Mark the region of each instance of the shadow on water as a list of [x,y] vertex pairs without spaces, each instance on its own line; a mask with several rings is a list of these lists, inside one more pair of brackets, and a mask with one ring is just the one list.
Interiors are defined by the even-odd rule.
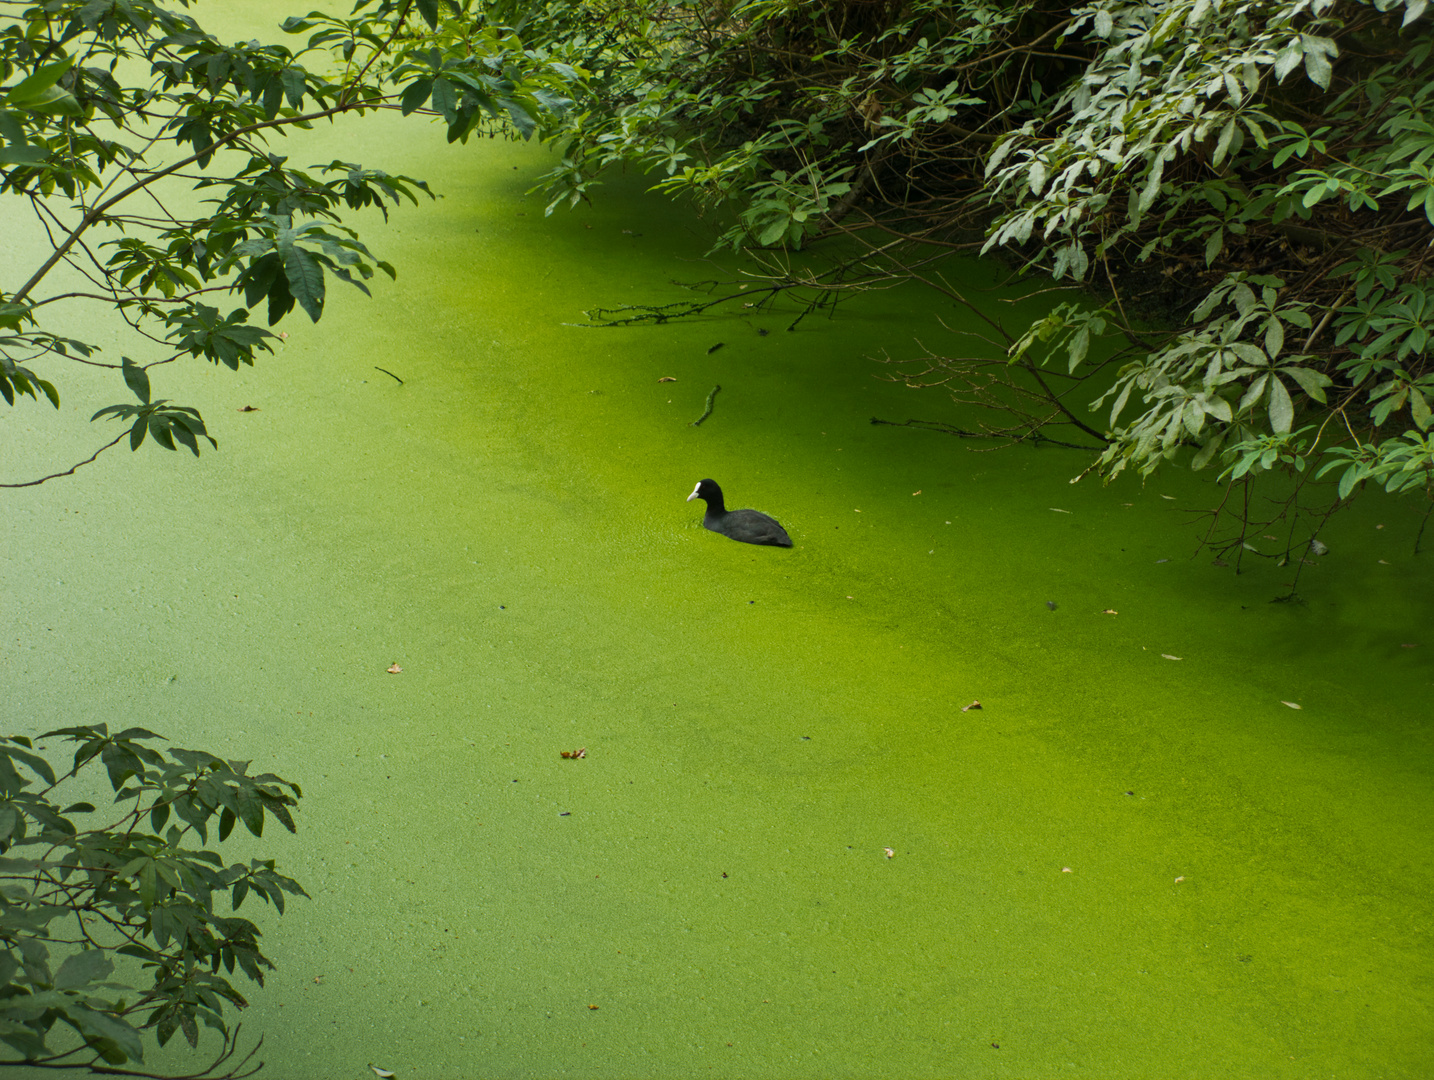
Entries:
[[[672,299],[706,248],[682,215],[617,183],[597,206],[548,219],[524,190],[545,166],[541,152],[497,143],[455,150],[415,126],[369,127],[382,167],[430,178],[446,196],[364,236],[401,274],[371,302],[336,294],[319,326],[293,326],[283,354],[252,371],[175,373],[170,396],[202,400],[223,449],[196,462],[145,452],[6,500],[6,653],[14,722],[31,731],[78,721],[135,721],[298,780],[306,790],[299,836],[271,842],[315,898],[265,925],[279,969],[246,1017],[276,1076],[363,1076],[370,1061],[403,1076],[789,1076],[1412,1077],[1428,1075],[1430,582],[1396,534],[1415,509],[1379,501],[1335,522],[1298,606],[1269,605],[1284,572],[1265,563],[1238,577],[1190,557],[1192,529],[1177,512],[1209,503],[1210,490],[1180,472],[1108,490],[1068,483],[1087,459],[1055,449],[978,453],[951,437],[870,425],[870,416],[950,418],[941,398],[880,381],[870,355],[953,314],[919,293],[891,294],[787,334],[777,313],[610,332],[568,326],[591,306]],[[796,549],[752,548],[704,531],[686,495],[703,475],[784,522]],[[315,133],[314,161],[331,157],[343,131]],[[690,426],[719,382],[712,418]]]

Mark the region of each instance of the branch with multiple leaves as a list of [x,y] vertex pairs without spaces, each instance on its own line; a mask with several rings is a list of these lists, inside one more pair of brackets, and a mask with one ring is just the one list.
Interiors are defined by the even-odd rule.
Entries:
[[[227,840],[239,822],[257,838],[271,816],[292,833],[300,787],[272,774],[249,775],[247,762],[222,760],[206,752],[146,745],[162,738],[140,727],[110,734],[105,724],[58,729],[39,738],[75,744],[71,767],[61,773],[27,737],[0,738],[0,1041],[20,1056],[4,1063],[102,1073],[143,1059],[143,1032],[152,1031],[161,1047],[179,1030],[196,1047],[201,1024],[220,1032],[223,1047],[205,1076],[240,1076],[254,1072],[253,1051],[234,1063],[237,1037],[224,1018],[225,1005],[241,1009],[247,1001],[227,977],[237,969],[260,986],[271,963],[260,949],[258,926],[236,914],[247,897],[257,895],[283,914],[287,895],[307,896],[299,883],[277,872],[273,859],[227,864],[211,846]],[[117,808],[108,818],[88,801],[69,802],[66,790],[93,791],[95,766],[104,768]],[[117,958],[123,971],[145,972],[146,986],[115,978]],[[124,1075],[155,1075],[130,1069]]]
[[[274,348],[278,334],[248,324],[251,311],[263,304],[271,328],[297,306],[315,322],[323,315],[329,281],[343,282],[364,292],[377,271],[393,277],[394,267],[373,255],[341,218],[344,211],[387,207],[432,194],[425,182],[340,160],[300,169],[269,148],[272,138],[345,116],[384,110],[442,118],[450,141],[511,128],[530,134],[543,114],[566,107],[564,91],[579,73],[529,53],[510,30],[491,24],[470,0],[361,0],[347,18],[313,13],[285,21],[288,34],[308,34],[304,47],[219,42],[187,14],[148,0],[123,2],[0,0],[0,191],[27,202],[49,250],[33,270],[8,265],[0,282],[0,393],[12,407],[24,395],[61,405],[54,368],[73,361],[118,371],[139,403],[104,406],[92,418],[117,418],[128,425],[132,449],[149,438],[166,449],[216,444],[197,409],[150,398],[150,370],[189,356],[237,369]],[[132,328],[134,356],[104,357],[99,345],[65,334],[49,304],[80,299],[115,309]],[[206,197],[196,211],[185,187]]]

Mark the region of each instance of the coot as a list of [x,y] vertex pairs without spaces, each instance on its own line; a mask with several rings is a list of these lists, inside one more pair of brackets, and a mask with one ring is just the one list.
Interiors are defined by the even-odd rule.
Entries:
[[792,541],[781,525],[767,514],[752,509],[726,510],[722,490],[712,479],[702,479],[686,501],[701,498],[708,505],[702,522],[706,528],[741,542],[753,544],[792,547]]

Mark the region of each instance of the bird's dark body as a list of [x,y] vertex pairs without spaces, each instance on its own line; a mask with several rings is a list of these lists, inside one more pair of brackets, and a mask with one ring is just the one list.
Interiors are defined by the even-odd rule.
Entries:
[[726,510],[722,491],[715,481],[704,478],[687,499],[701,498],[706,502],[707,508],[702,522],[705,528],[744,543],[772,546],[792,547],[793,543],[784,528],[771,516],[753,509]]

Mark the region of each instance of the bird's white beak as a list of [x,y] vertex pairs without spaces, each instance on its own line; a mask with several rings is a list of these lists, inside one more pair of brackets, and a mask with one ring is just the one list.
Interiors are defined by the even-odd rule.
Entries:
[[698,497],[700,486],[700,481],[694,488],[693,492],[687,497],[686,501],[691,501]]

